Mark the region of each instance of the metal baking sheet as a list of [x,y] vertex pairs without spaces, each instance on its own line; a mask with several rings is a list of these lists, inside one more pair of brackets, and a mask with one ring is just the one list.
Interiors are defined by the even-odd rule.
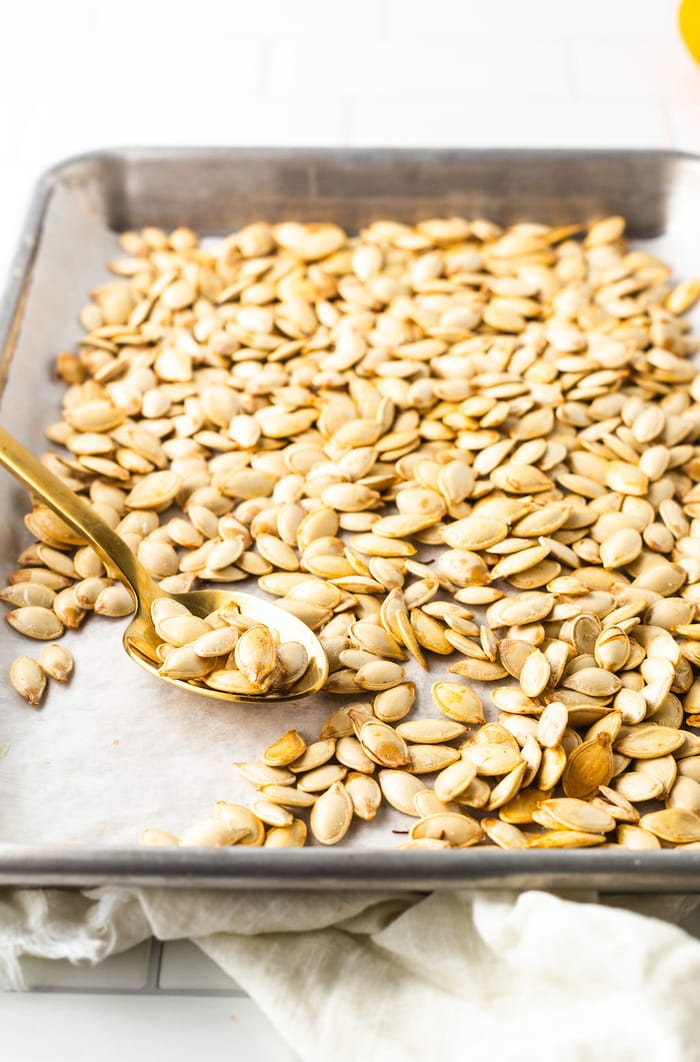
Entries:
[[[322,719],[341,699],[325,696],[297,705],[245,706],[208,702],[155,681],[127,660],[120,645],[123,622],[94,619],[65,638],[76,657],[76,676],[66,688],[53,685],[43,708],[36,712],[21,703],[7,681],[9,662],[29,645],[6,626],[0,633],[0,745],[7,749],[0,765],[0,883],[83,885],[107,882],[180,886],[306,888],[572,887],[610,890],[693,890],[700,882],[700,853],[603,851],[513,852],[479,848],[445,853],[393,850],[392,827],[405,828],[406,821],[389,810],[356,829],[336,849],[139,849],[135,839],[146,824],[181,831],[189,822],[209,816],[216,800],[250,801],[254,790],[232,770],[233,760],[257,758],[262,747],[292,724],[313,740]],[[625,214],[631,239],[662,254],[682,276],[700,273],[700,158],[661,152],[585,152],[212,149],[186,150],[137,149],[98,153],[63,162],[43,178],[36,192],[0,314],[0,421],[36,453],[44,450],[43,426],[58,417],[63,387],[51,377],[55,352],[73,347],[80,333],[76,318],[89,290],[108,278],[104,263],[115,254],[117,231],[146,224],[172,227],[181,223],[215,236],[258,218],[333,220],[351,230],[381,216],[410,221],[442,214],[484,215],[506,223],[523,218],[560,224],[612,213]],[[0,578],[13,569],[17,552],[29,541],[22,522],[27,496],[4,473],[0,479]]]

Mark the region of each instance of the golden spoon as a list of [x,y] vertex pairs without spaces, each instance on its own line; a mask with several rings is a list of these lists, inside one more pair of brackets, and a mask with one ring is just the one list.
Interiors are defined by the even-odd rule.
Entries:
[[[4,429],[0,428],[0,464],[90,544],[109,568],[115,571],[134,594],[137,612],[123,635],[123,644],[129,656],[144,668],[160,678],[188,691],[223,700],[252,703],[293,700],[318,691],[327,679],[328,663],[322,646],[310,629],[296,617],[247,593],[208,589],[179,594],[166,594],[152,578],[115,531],[108,526],[81,497],[75,494]],[[201,683],[170,678],[158,673],[159,661],[155,650],[161,641],[153,627],[150,610],[154,600],[169,597],[182,603],[196,616],[203,617],[227,605],[236,604],[243,615],[248,616],[277,631],[281,642],[296,641],[304,645],[309,662],[304,674],[291,688],[283,692],[267,692],[255,695],[227,693],[212,689]]]

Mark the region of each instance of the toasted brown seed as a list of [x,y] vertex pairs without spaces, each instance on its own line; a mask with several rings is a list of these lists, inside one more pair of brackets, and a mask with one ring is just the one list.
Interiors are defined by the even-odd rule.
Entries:
[[336,758],[338,762],[352,771],[367,774],[373,774],[376,765],[369,757],[356,737],[352,736],[347,736],[337,740],[335,751]]
[[[258,686],[271,674],[275,666],[277,658],[277,641],[270,630],[262,625],[256,625],[243,632],[238,639],[234,651],[234,655],[237,667],[244,674],[251,684]],[[301,748],[292,759],[301,754]]]
[[578,693],[582,693],[592,696],[613,696],[621,687],[621,680],[615,675],[601,668],[591,667],[585,667],[563,679],[562,684],[565,688],[573,690]]
[[37,606],[51,609],[57,593],[49,587],[37,582],[26,581],[5,587],[0,593],[0,599],[16,606]]
[[552,701],[545,708],[539,719],[537,727],[537,739],[542,746],[553,748],[560,745],[566,728],[568,724],[568,711],[565,705],[560,702]]
[[479,725],[485,722],[482,703],[476,692],[469,687],[458,683],[448,682],[438,682],[433,685],[431,692],[434,702],[441,712],[449,718],[457,722],[468,725]]
[[692,778],[684,775],[679,775],[674,782],[667,797],[667,806],[692,811],[696,813],[700,812],[700,784]]
[[544,801],[542,806],[564,829],[596,833],[605,833],[614,829],[616,825],[613,815],[601,808],[581,800],[569,798],[557,798]]
[[567,765],[567,753],[561,745],[553,748],[543,747],[539,771],[537,777],[537,783],[540,788],[552,790],[560,781]]
[[196,639],[192,644],[193,651],[202,658],[214,658],[227,654],[233,650],[240,636],[238,629],[234,627],[221,627],[205,633]]
[[663,783],[654,775],[630,770],[620,774],[611,783],[617,793],[633,804],[642,802],[660,797],[663,792]]
[[643,546],[642,536],[636,528],[622,528],[615,532],[602,542],[600,546],[600,558],[605,568],[614,569],[624,567],[634,561],[641,553]]
[[280,738],[263,751],[262,758],[265,764],[275,767],[285,767],[297,761],[306,751],[306,743],[298,731],[292,729],[288,731]]
[[683,844],[700,841],[700,816],[691,811],[675,808],[671,808],[660,811],[652,812],[641,817],[641,826],[662,840],[678,844]]
[[159,675],[171,679],[190,681],[205,678],[212,669],[213,665],[211,661],[201,658],[196,654],[191,646],[178,647],[162,646],[169,650],[158,671]]
[[179,844],[179,839],[173,834],[167,831],[159,829],[148,828],[143,830],[139,838],[140,845],[155,846],[175,846]]
[[353,734],[354,730],[352,720],[349,713],[359,709],[371,716],[371,704],[353,702],[342,706],[329,715],[322,726],[319,736],[321,740],[335,739]]
[[657,837],[649,831],[634,825],[622,824],[618,827],[618,841],[623,847],[638,850],[650,850],[659,849],[661,846]]
[[216,818],[223,823],[232,831],[239,835],[234,843],[246,846],[261,846],[264,839],[264,827],[261,819],[248,808],[242,805],[222,801],[218,801],[215,810]]
[[442,770],[436,777],[434,785],[435,794],[442,802],[447,803],[465,791],[476,776],[476,765],[468,760],[461,759]]
[[43,647],[39,654],[39,663],[46,674],[60,682],[66,682],[72,672],[74,665],[72,654],[63,646],[56,644],[50,644]]
[[345,778],[345,789],[351,800],[353,805],[354,814],[365,821],[369,821],[374,818],[381,804],[382,794],[380,787],[374,779],[364,774],[352,773]]
[[465,727],[459,723],[438,719],[419,719],[402,723],[396,728],[396,732],[407,741],[416,743],[435,744],[448,742],[461,736],[465,731]]
[[623,217],[619,216],[610,216],[597,221],[591,225],[585,238],[585,244],[589,247],[593,247],[614,242],[622,236],[625,228],[625,221]]
[[290,826],[270,829],[267,833],[264,843],[264,847],[302,847],[305,843],[307,835],[307,828],[302,819],[294,818]]
[[283,828],[291,825],[293,821],[293,816],[291,812],[281,806],[265,800],[258,800],[251,805],[251,809],[258,819],[266,825]]
[[366,621],[357,621],[350,626],[349,631],[350,636],[359,647],[378,656],[398,660],[405,660],[405,654],[398,642],[394,639],[381,627]]
[[262,786],[271,784],[278,785],[293,785],[296,779],[291,771],[281,767],[274,767],[261,762],[239,762],[234,763],[235,768],[249,781],[256,786]]
[[346,833],[351,823],[354,809],[351,799],[342,783],[338,780],[324,793],[316,801],[311,811],[310,822],[311,829],[314,835],[319,842],[326,845],[332,845],[338,843]]
[[405,669],[400,665],[391,661],[377,661],[379,662],[366,664],[357,671],[354,680],[357,687],[368,690],[386,690],[399,685],[405,677]]
[[525,834],[514,825],[498,819],[483,818],[480,824],[486,835],[494,844],[501,848],[508,849],[527,848],[527,840]]
[[414,774],[432,773],[441,770],[460,759],[460,754],[453,748],[443,745],[411,744],[408,748],[409,763],[408,770]]
[[610,735],[602,733],[576,747],[569,756],[562,777],[562,786],[566,796],[586,800],[595,794],[600,786],[607,786],[613,775],[613,759]]
[[21,634],[35,639],[51,641],[63,635],[64,626],[55,613],[47,608],[40,606],[24,606],[6,613],[5,618],[10,625]]
[[437,850],[435,849],[449,850],[452,846],[447,840],[438,840],[430,838],[421,838],[419,839],[412,839],[401,843],[395,846],[397,850]]
[[520,754],[518,749],[506,743],[473,743],[462,750],[462,756],[474,764],[479,775],[488,777],[492,776],[505,775],[514,769],[520,761]]
[[347,768],[339,764],[328,763],[298,777],[297,785],[299,790],[312,793],[323,792],[336,782],[342,781],[347,773]]
[[447,840],[452,847],[467,847],[477,843],[483,838],[483,832],[478,822],[465,814],[457,814],[448,812],[428,816],[421,819],[411,827],[409,835],[412,840],[426,839],[441,840]]
[[381,770],[378,775],[378,780],[384,797],[392,807],[408,815],[419,815],[414,807],[414,799],[416,794],[427,790],[425,784],[417,777],[407,771],[397,770]]
[[614,751],[633,758],[645,760],[663,756],[680,748],[684,741],[684,734],[672,728],[649,723],[649,724],[631,728],[625,736],[617,740]]
[[239,828],[233,828],[218,819],[211,819],[198,822],[184,830],[180,837],[179,844],[184,847],[219,847],[232,845],[237,843],[245,831]]
[[46,676],[40,664],[32,658],[27,656],[20,656],[13,661],[10,670],[10,681],[17,692],[33,706],[37,706],[41,703],[46,687]]
[[491,791],[487,806],[489,810],[495,810],[503,806],[512,800],[522,786],[529,768],[528,763],[524,758],[496,784]]
[[314,806],[316,800],[315,794],[303,792],[291,785],[279,784],[265,784],[260,787],[260,791],[266,799],[288,808],[296,807],[302,808]]
[[226,693],[250,695],[263,695],[264,687],[249,680],[247,676],[237,669],[226,668],[213,671],[205,675],[204,680],[205,684],[211,688]]
[[545,688],[551,677],[551,666],[545,655],[539,649],[533,649],[527,656],[520,672],[519,680],[522,691],[529,697],[539,696]]
[[533,814],[540,804],[550,796],[550,791],[541,790],[537,788],[530,788],[522,790],[506,804],[499,809],[499,818],[508,823],[519,825],[527,824],[533,821]]
[[602,844],[605,840],[605,835],[586,832],[563,829],[537,835],[531,835],[528,839],[528,848],[569,848],[588,847]]
[[378,692],[373,701],[374,712],[379,719],[387,723],[395,722],[404,718],[410,711],[415,700],[416,688],[414,682],[403,683],[388,690]]
[[630,641],[626,633],[620,627],[612,626],[602,631],[597,637],[594,649],[595,661],[601,668],[611,671],[617,671],[624,666],[629,658],[631,649]]
[[486,660],[472,659],[465,659],[448,667],[448,671],[476,681],[494,681],[507,677],[507,671],[500,664]]
[[443,528],[443,540],[452,548],[472,550],[482,550],[487,549],[506,538],[508,533],[506,522],[474,516],[459,520]]
[[551,480],[537,468],[531,465],[514,463],[509,465],[502,465],[494,470],[491,474],[491,480],[495,486],[507,492],[517,494],[528,494],[535,493],[550,489],[552,485]]
[[177,647],[183,646],[196,641],[199,637],[211,631],[211,625],[202,619],[189,614],[185,615],[173,616],[156,622],[156,632],[166,642]]
[[322,765],[331,759],[335,751],[336,743],[336,739],[330,738],[311,743],[305,750],[303,754],[298,759],[287,765],[290,771],[298,774],[308,770],[312,770]]
[[366,722],[362,725],[358,736],[363,748],[371,760],[380,765],[390,768],[395,768],[409,764],[409,751],[406,743],[400,735],[388,725],[377,720]]

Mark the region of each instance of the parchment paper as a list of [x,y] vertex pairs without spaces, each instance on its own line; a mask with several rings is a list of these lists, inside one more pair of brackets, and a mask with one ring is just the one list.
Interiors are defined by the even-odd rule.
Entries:
[[[294,705],[228,705],[183,692],[157,680],[128,659],[121,646],[121,635],[128,621],[91,616],[78,632],[68,632],[63,639],[77,660],[73,678],[65,687],[52,681],[41,709],[30,708],[9,685],[9,663],[19,654],[36,655],[41,647],[4,625],[0,629],[0,745],[5,754],[0,763],[0,843],[62,843],[94,846],[135,844],[144,826],[164,827],[178,834],[192,821],[212,816],[216,800],[251,803],[256,791],[232,766],[234,761],[258,759],[263,748],[290,727],[297,727],[309,743],[316,739],[324,717],[348,698],[322,694]],[[59,416],[63,385],[53,379],[53,360],[58,349],[72,349],[80,333],[77,316],[89,289],[110,278],[103,264],[117,252],[117,242],[88,203],[58,187],[36,266],[23,326],[2,403],[2,422],[38,455],[46,449],[42,427]],[[21,523],[28,506],[27,496],[4,472],[0,476],[0,577],[4,580],[14,568],[17,551],[32,540]],[[355,823],[343,844],[360,847],[385,847],[401,840],[391,829],[407,830],[407,818],[384,807],[372,823]],[[700,273],[696,244],[690,232],[644,245],[676,265],[679,277]],[[410,718],[437,714],[430,697],[430,685],[447,674],[448,659],[432,656],[429,675],[408,661],[406,676],[418,685],[417,705]],[[236,589],[257,591],[255,580],[235,584]],[[488,706],[488,688],[473,684]],[[358,691],[357,700],[371,701],[371,694]]]

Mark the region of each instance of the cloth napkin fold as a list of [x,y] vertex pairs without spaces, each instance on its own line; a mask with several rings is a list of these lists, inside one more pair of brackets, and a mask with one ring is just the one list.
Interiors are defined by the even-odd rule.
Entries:
[[22,954],[96,962],[154,935],[162,940],[190,938],[248,992],[305,1062],[397,1062],[486,1058],[491,1062],[535,1059],[541,1062],[689,1062],[700,1059],[700,942],[700,897],[606,897],[603,903],[592,893],[557,895],[542,892],[330,893],[269,892],[241,893],[104,887],[82,892],[20,890],[0,892],[0,983],[6,988],[22,988],[19,959]]

